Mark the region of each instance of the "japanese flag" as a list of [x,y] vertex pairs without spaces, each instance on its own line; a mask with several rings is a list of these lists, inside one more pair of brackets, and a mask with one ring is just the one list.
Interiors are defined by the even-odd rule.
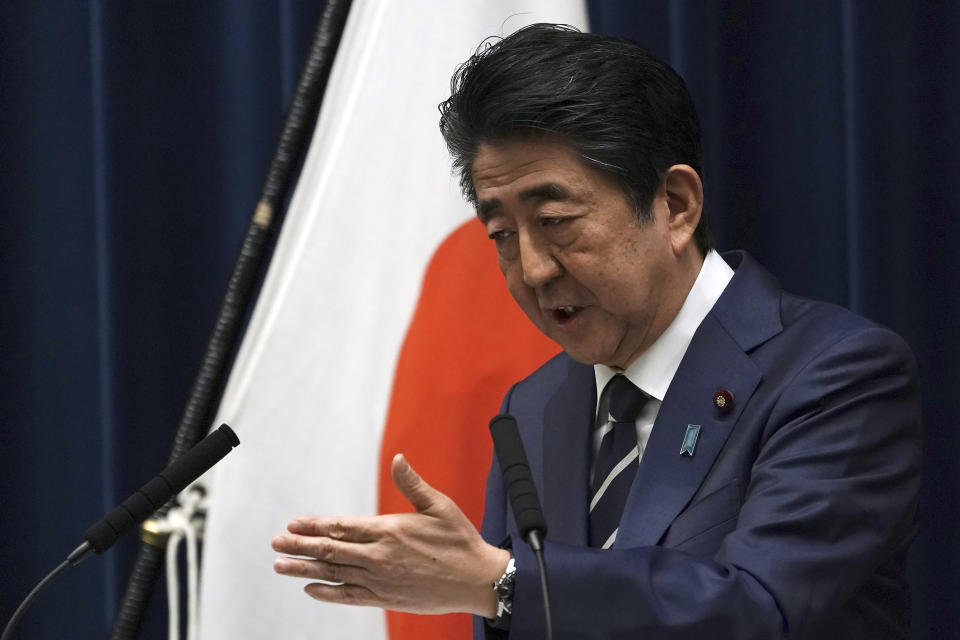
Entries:
[[487,36],[503,36],[532,22],[560,22],[586,28],[586,11],[582,0],[354,0],[311,144],[257,305],[229,380],[217,421],[231,424],[243,442],[213,474],[201,574],[201,635],[203,639],[296,638],[464,638],[471,634],[467,615],[418,616],[318,603],[301,592],[307,581],[275,575],[270,542],[295,515],[361,515],[412,510],[390,482],[389,460],[402,451],[427,482],[453,498],[479,527],[491,448],[487,426],[509,386],[560,350],[539,333],[512,302],[497,267],[495,249],[462,197],[438,128],[438,104],[449,95],[451,74]]

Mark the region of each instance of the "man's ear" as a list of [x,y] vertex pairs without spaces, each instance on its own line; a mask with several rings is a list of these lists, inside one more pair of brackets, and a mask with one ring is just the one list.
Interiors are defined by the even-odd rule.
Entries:
[[675,255],[680,255],[690,244],[695,230],[700,221],[703,205],[703,186],[698,174],[690,165],[679,164],[668,167],[663,180],[663,192],[669,213],[668,222],[672,249]]

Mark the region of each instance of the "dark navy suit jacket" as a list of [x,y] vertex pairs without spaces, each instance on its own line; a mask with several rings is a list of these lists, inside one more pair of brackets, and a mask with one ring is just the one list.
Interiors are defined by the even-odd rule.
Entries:
[[[681,638],[685,639],[898,638],[909,634],[909,602],[904,570],[906,551],[916,531],[916,503],[920,479],[921,433],[919,391],[914,358],[900,337],[843,309],[782,293],[774,279],[745,253],[724,255],[736,274],[696,333],[664,398],[635,480],[613,549],[604,551],[587,548],[588,473],[596,393],[593,369],[561,354],[510,390],[502,410],[516,416],[549,526],[545,546],[556,638]],[[503,544],[508,537],[518,564],[510,638],[543,637],[542,607],[536,563],[526,544],[518,538],[495,459],[487,485],[483,535],[491,544]],[[702,425],[693,456],[679,454],[689,424]],[[732,392],[735,406],[725,414],[717,410],[712,399],[719,388]],[[477,619],[475,635],[498,636]]]

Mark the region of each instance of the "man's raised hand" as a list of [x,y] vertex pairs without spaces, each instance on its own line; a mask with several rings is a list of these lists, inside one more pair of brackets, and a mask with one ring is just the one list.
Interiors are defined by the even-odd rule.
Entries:
[[278,535],[272,542],[273,550],[293,556],[276,559],[273,567],[278,574],[326,581],[306,585],[305,592],[315,599],[335,603],[379,607],[392,610],[431,614],[462,612],[494,617],[497,606],[491,584],[499,578],[509,561],[509,551],[486,544],[470,521],[450,498],[431,487],[413,469],[401,454],[392,460],[391,471],[393,482],[414,508],[416,512],[364,517],[333,517],[309,516],[296,518],[288,524],[288,533]]

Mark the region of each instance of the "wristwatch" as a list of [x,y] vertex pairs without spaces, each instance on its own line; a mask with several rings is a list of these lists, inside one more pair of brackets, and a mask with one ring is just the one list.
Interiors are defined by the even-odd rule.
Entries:
[[512,555],[504,572],[498,580],[492,585],[497,598],[497,612],[495,618],[487,620],[487,624],[492,628],[505,630],[509,629],[512,611],[512,602],[514,583],[516,570],[514,557]]

